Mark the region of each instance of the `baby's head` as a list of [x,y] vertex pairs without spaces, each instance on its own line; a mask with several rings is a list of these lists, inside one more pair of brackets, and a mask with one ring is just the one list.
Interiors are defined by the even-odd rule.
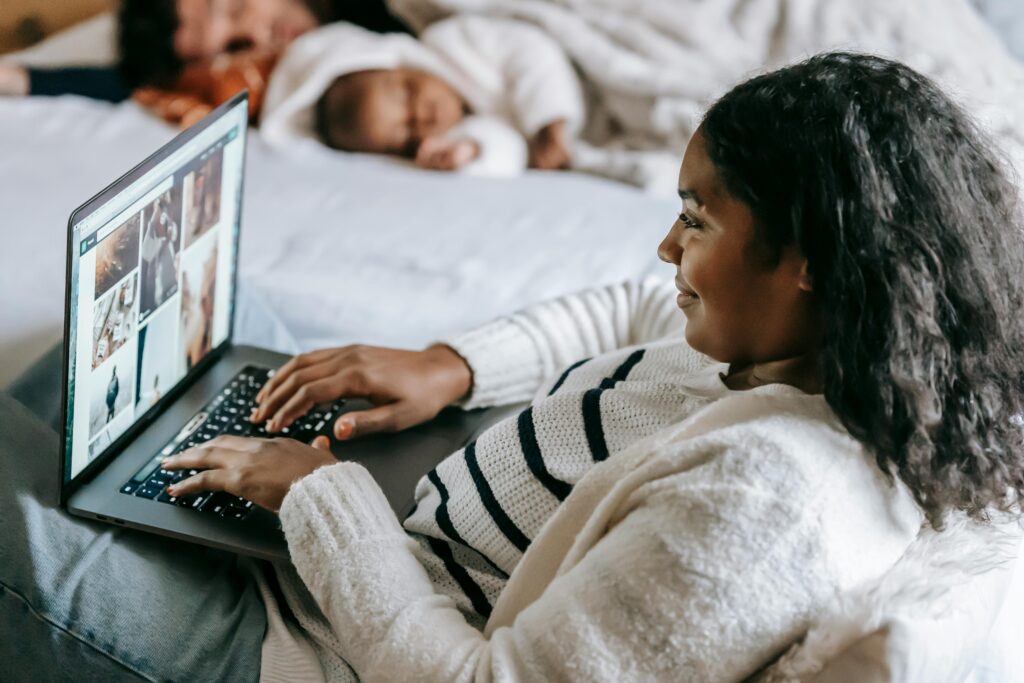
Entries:
[[463,99],[447,82],[429,73],[412,69],[396,69],[360,71],[341,76],[330,85],[316,105],[316,127],[322,141],[332,148],[350,151],[414,156],[419,143],[426,137],[443,133],[455,125],[465,116],[467,108]]

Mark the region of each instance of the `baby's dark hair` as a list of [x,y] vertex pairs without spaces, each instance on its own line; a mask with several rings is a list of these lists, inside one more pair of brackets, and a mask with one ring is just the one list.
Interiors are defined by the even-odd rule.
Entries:
[[362,151],[358,133],[360,120],[360,101],[365,80],[361,76],[370,72],[355,72],[340,76],[333,81],[316,103],[314,115],[314,125],[318,137],[329,147],[345,151]]
[[730,192],[752,206],[760,242],[776,255],[783,245],[796,244],[805,255],[826,326],[820,362],[826,400],[852,435],[868,447],[885,473],[901,477],[934,527],[941,528],[945,513],[956,508],[984,520],[988,508],[1012,510],[1024,494],[1024,289],[1024,260],[1018,190],[1008,176],[1009,170],[969,117],[926,77],[899,63],[872,56],[839,52],[824,54],[740,84],[707,111],[701,129],[711,159]]

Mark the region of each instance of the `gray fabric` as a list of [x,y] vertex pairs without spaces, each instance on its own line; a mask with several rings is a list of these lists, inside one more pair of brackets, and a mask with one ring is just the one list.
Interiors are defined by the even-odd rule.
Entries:
[[23,374],[12,382],[8,388],[9,394],[38,417],[46,425],[59,434],[60,430],[61,408],[60,404],[63,345],[59,343],[48,351]]
[[[62,681],[179,680],[253,681],[259,677],[262,638],[266,624],[265,610],[251,577],[240,569],[234,556],[155,536],[71,517],[55,506],[59,452],[57,433],[10,396],[0,391],[0,500],[4,500],[4,513],[0,518],[0,658],[3,680]],[[52,411],[41,394],[37,406]]]

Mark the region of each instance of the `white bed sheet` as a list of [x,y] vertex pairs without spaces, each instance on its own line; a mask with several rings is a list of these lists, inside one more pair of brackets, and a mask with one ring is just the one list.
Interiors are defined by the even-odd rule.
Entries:
[[[670,278],[671,268],[657,261],[655,250],[677,207],[626,186],[568,173],[532,173],[515,180],[481,179],[424,171],[377,158],[328,152],[313,143],[274,153],[251,135],[243,213],[237,340],[289,351],[357,342],[416,347],[544,298],[584,287],[659,272]],[[0,100],[0,387],[7,383],[61,336],[67,220],[72,210],[173,136],[174,131],[129,103],[116,106],[72,98]]]

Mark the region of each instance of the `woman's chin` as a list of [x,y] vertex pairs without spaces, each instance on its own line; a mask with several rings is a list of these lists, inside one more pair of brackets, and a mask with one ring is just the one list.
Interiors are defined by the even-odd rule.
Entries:
[[699,332],[699,328],[689,321],[688,321],[684,330],[684,337],[689,347],[698,352],[707,355]]

